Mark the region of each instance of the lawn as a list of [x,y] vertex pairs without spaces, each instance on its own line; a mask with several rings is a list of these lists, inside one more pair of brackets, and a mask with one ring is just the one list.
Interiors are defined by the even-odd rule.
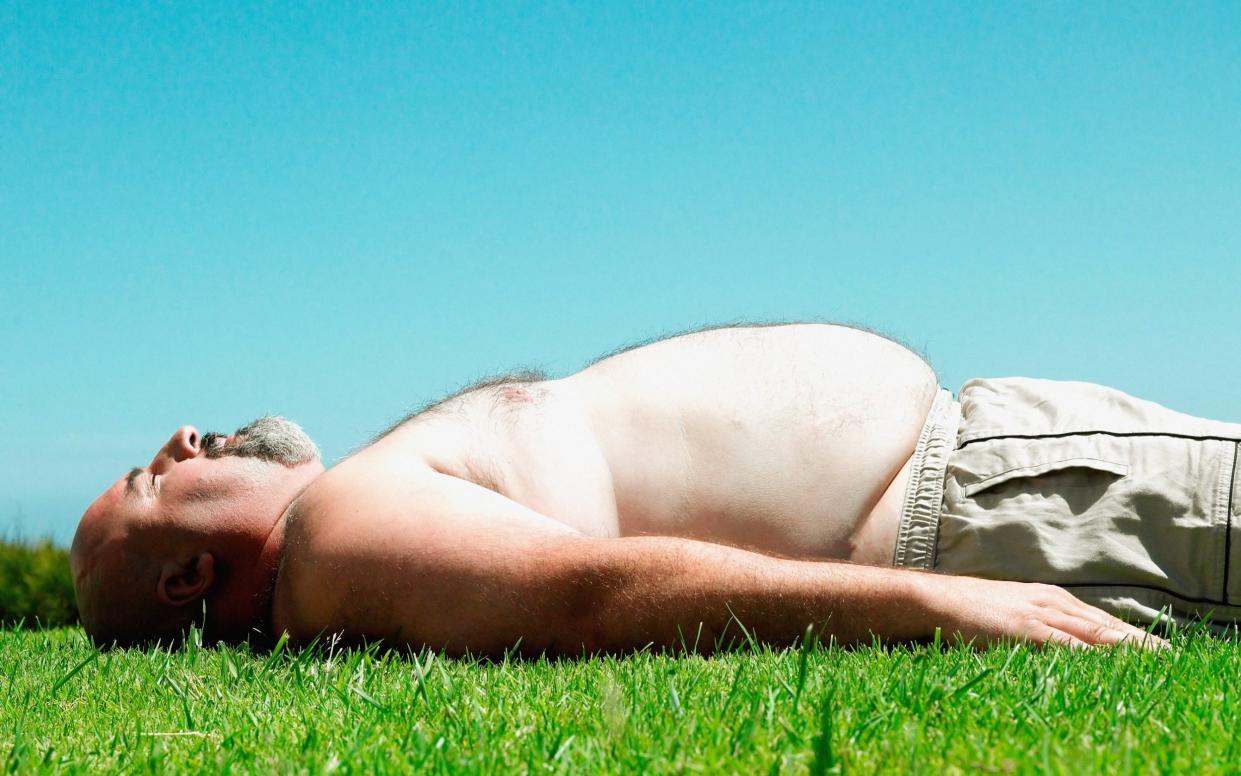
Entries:
[[983,651],[922,647],[769,650],[757,647],[707,658],[652,655],[557,661],[474,661],[333,648],[253,654],[245,648],[201,648],[192,643],[177,651],[94,651],[77,627],[40,631],[0,630],[0,761],[10,770],[262,772],[438,772],[527,773],[668,772],[748,773],[915,772],[1077,773],[1239,772],[1241,717],[1237,710],[1241,643],[1195,634],[1176,636],[1176,648],[1167,652],[1039,650],[1018,646]]

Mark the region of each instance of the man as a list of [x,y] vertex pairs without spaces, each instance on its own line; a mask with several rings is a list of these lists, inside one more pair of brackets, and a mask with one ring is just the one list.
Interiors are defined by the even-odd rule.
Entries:
[[1240,426],[1191,418],[1097,385],[1021,379],[970,381],[955,402],[922,360],[890,340],[849,327],[806,324],[706,330],[619,352],[563,380],[522,373],[480,384],[416,413],[326,472],[311,441],[289,421],[267,417],[226,437],[179,428],[146,467],[132,469],[89,506],[73,542],[72,567],[83,624],[96,641],[125,643],[174,638],[197,619],[209,637],[228,640],[287,632],[295,644],[330,634],[461,652],[583,653],[681,645],[708,651],[737,620],[756,638],[780,644],[797,641],[807,627],[846,643],[944,636],[978,644],[1009,638],[1074,645],[1162,642],[1114,615],[1140,623],[1207,616],[1226,623],[1241,614],[1241,568],[1229,575],[1241,547],[1241,499],[1233,498]]

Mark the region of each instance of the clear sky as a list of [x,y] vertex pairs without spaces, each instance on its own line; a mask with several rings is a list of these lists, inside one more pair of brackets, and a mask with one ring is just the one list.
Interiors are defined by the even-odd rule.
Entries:
[[226,432],[266,411],[298,419],[334,460],[412,407],[487,373],[527,364],[566,374],[604,350],[680,329],[739,319],[836,319],[870,325],[923,351],[951,389],[971,376],[1015,374],[1100,381],[1196,414],[1241,421],[1241,3],[834,4],[323,4],[307,9],[255,3],[0,3],[0,529],[67,541],[85,504],[128,467],[143,463],[181,422]]

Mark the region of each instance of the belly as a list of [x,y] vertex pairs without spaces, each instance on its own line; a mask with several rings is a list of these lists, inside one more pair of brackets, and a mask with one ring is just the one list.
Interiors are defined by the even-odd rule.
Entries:
[[688,490],[680,510],[653,515],[647,509],[619,510],[620,534],[671,534],[731,545],[789,557],[840,560],[877,565],[890,565],[914,448],[921,421],[916,421],[900,434],[871,435],[865,448],[823,444],[822,457],[814,462],[771,467],[782,456],[755,454],[756,464],[748,469],[732,461],[726,470],[705,466],[700,470],[696,486]]
[[744,363],[700,359],[685,350],[662,364],[644,363],[641,381],[627,372],[621,386],[597,412],[600,439],[612,471],[619,535],[677,535],[794,557],[890,564],[910,458],[938,384],[927,364],[893,343],[857,331],[818,330],[763,341],[748,352]]

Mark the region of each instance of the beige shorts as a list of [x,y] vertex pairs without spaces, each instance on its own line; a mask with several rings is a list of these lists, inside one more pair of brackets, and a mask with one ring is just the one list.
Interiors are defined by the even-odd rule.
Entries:
[[1241,621],[1241,496],[1237,474],[1241,426],[1184,415],[1106,387],[1086,383],[1012,378],[970,381],[962,387],[958,402],[941,389],[918,440],[894,555],[894,565],[989,578],[1059,584],[1083,600],[1138,622],[1167,618],[1186,623],[1209,616],[1217,628]]

